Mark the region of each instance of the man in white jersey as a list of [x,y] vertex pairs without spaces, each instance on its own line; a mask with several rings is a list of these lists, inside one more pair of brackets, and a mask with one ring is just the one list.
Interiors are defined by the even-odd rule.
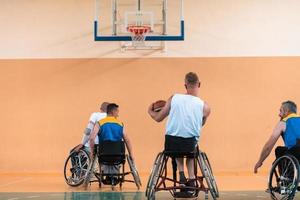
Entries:
[[[188,72],[185,77],[185,82],[186,94],[175,94],[169,98],[165,106],[158,112],[152,111],[153,105],[152,103],[149,107],[148,112],[155,121],[160,122],[169,115],[166,127],[165,146],[165,151],[187,152],[191,152],[195,150],[201,133],[201,128],[205,123],[210,113],[210,107],[202,100],[198,96],[200,86],[200,82],[197,74],[193,72]],[[195,181],[187,181],[184,174],[184,167],[183,158],[177,158],[176,160],[179,171],[180,183],[185,184],[188,186],[195,186]],[[188,173],[189,180],[195,180],[194,165],[194,160],[191,158],[187,158],[186,162]]]
[[[110,104],[107,102],[103,102],[100,107],[100,112],[96,112],[92,113],[89,119],[88,125],[84,131],[84,133],[81,144],[80,143],[77,147],[76,145],[75,151],[79,151],[80,149],[84,147],[86,150],[90,152],[90,148],[89,141],[91,134],[92,131],[95,125],[95,123],[106,117],[107,115],[106,110],[107,112],[107,106]],[[98,135],[95,139],[95,144],[98,144]]]

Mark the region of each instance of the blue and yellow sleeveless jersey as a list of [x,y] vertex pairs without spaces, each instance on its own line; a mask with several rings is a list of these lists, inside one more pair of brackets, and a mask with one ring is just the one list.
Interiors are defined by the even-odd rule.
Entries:
[[292,113],[282,120],[285,122],[286,122],[286,129],[283,135],[284,142],[286,147],[289,149],[296,145],[297,144],[297,140],[300,140],[300,116],[294,113]]
[[100,129],[98,133],[99,143],[100,143],[103,141],[121,141],[123,138],[123,123],[114,117],[109,116],[104,118],[99,121],[98,122],[100,126]]

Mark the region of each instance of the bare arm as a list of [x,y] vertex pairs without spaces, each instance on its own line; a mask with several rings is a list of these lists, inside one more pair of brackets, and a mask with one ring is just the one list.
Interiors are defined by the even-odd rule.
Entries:
[[132,159],[133,159],[133,157],[132,146],[128,136],[127,137],[127,133],[126,135],[124,130],[123,128],[123,136],[125,143],[126,146],[129,154]]
[[90,139],[89,138],[90,149],[91,153],[90,151],[91,158],[93,158],[94,150],[95,139],[100,129],[100,127],[98,123],[96,123],[93,129]]
[[209,106],[206,102],[204,102],[203,113],[202,126],[204,126],[206,122],[208,117],[210,114],[211,110]]
[[254,168],[254,173],[257,173],[258,168],[262,166],[265,159],[268,157],[277,141],[280,136],[283,131],[284,133],[285,127],[285,122],[280,121],[276,126],[271,136],[265,144],[261,152],[260,157],[256,164]]
[[[91,133],[95,124],[94,122],[90,120],[86,128],[85,128],[83,136],[82,141],[75,149],[76,152],[77,150],[77,152],[88,142],[91,135]],[[90,118],[91,120],[92,115]]]
[[152,118],[153,119],[158,122],[160,122],[164,120],[169,114],[171,106],[171,102],[172,98],[171,96],[167,101],[165,106],[158,112],[156,112],[152,110],[153,106],[153,103],[149,106],[148,111],[149,114]]

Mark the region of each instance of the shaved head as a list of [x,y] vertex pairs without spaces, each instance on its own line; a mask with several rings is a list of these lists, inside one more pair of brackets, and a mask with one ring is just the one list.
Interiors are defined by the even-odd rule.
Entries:
[[107,102],[103,102],[100,107],[100,109],[101,111],[106,113],[107,111],[107,106],[110,104]]

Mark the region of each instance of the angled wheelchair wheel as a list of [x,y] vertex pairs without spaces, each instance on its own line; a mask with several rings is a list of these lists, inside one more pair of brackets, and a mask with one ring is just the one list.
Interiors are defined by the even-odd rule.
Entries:
[[71,186],[75,187],[81,185],[84,181],[85,176],[90,164],[90,160],[89,156],[87,152],[83,150],[79,150],[81,151],[75,152],[75,151],[70,154],[65,162],[64,169],[64,175],[66,183]]
[[272,199],[277,200],[290,200],[294,199],[295,193],[296,192],[299,180],[299,163],[297,159],[293,156],[291,155],[286,155],[277,159],[273,164],[270,172],[269,179],[268,188]]
[[219,193],[218,189],[217,184],[213,175],[212,169],[211,167],[207,156],[206,153],[202,152],[200,152],[198,158],[198,163],[200,167],[202,174],[203,175],[205,179],[209,189],[212,197],[214,200],[218,198],[219,197]]
[[131,172],[135,183],[138,189],[139,190],[142,185],[141,182],[140,177],[138,173],[138,171],[133,160],[132,159],[129,155],[126,155],[127,163],[128,161],[129,167]]
[[97,162],[97,157],[95,154],[94,158],[90,164],[85,172],[83,179],[84,179],[83,184],[84,182],[84,186],[87,190],[87,188],[91,181],[91,179],[94,174],[94,169],[96,168],[95,166]]
[[163,167],[164,154],[161,151],[157,156],[154,162],[154,164],[148,180],[148,181],[145,194],[148,200],[154,200],[155,198],[155,186],[156,186],[159,179],[159,177]]

